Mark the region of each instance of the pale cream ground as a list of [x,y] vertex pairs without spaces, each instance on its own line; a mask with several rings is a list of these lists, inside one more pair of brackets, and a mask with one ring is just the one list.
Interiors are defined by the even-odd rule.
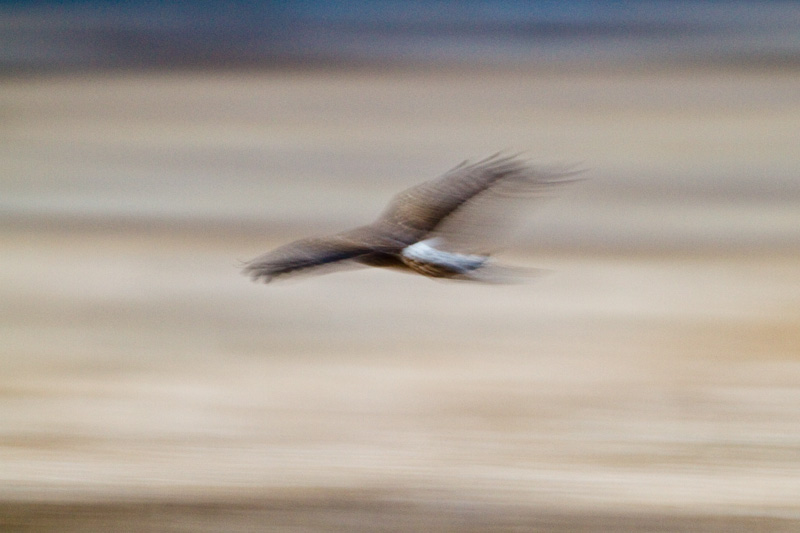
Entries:
[[[709,72],[593,73],[289,73],[107,77],[3,82],[0,145],[3,229],[0,237],[0,528],[25,531],[529,531],[796,531],[800,524],[800,255],[798,251],[797,126],[800,122],[796,73],[724,71]],[[361,270],[259,287],[238,274],[239,261],[307,232],[326,232],[370,219],[394,191],[437,174],[464,157],[485,156],[496,149],[527,149],[534,160],[584,162],[591,180],[539,212],[510,261],[553,271],[532,283],[505,287],[446,283],[389,272]]]

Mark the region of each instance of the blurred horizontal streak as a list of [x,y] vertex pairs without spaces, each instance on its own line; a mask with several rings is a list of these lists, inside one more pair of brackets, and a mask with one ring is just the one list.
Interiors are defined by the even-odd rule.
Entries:
[[341,229],[373,220],[396,191],[439,175],[461,158],[480,158],[497,149],[526,150],[532,164],[579,163],[588,168],[587,181],[530,215],[530,229],[521,245],[554,249],[671,250],[791,248],[800,231],[795,205],[800,197],[800,185],[795,175],[796,76],[792,72],[756,73],[735,69],[709,72],[680,71],[595,73],[515,71],[308,73],[77,77],[7,82],[0,98],[7,115],[0,129],[0,219],[19,228],[74,227],[258,235],[277,240],[326,228]]
[[669,1],[637,2],[626,0],[602,6],[587,0],[571,2],[569,8],[558,3],[421,1],[409,6],[397,1],[347,2],[251,2],[240,0],[218,5],[202,2],[176,4],[139,2],[25,2],[0,4],[0,73],[17,74],[133,69],[145,70],[300,67],[325,68],[360,65],[392,65],[495,64],[518,65],[577,64],[583,67],[627,63],[679,62],[683,63],[728,62],[743,64],[797,67],[800,47],[795,25],[799,10],[794,2],[759,3],[683,1],[678,9]]
[[608,509],[579,510],[529,506],[468,504],[437,493],[424,498],[391,491],[341,489],[333,491],[314,491],[313,495],[286,493],[238,499],[152,500],[101,503],[86,502],[21,504],[14,502],[0,504],[0,524],[11,528],[25,526],[44,532],[55,531],[66,532],[94,530],[113,524],[136,524],[143,531],[158,530],[169,522],[171,531],[200,533],[223,530],[231,533],[248,532],[268,524],[273,528],[302,528],[306,530],[369,532],[422,530],[433,532],[481,532],[500,528],[587,533],[598,531],[636,531],[659,532],[699,530],[709,532],[744,532],[762,529],[777,533],[790,533],[796,529],[796,521],[791,517],[768,517],[748,514],[678,513],[641,509],[634,514]]
[[[739,205],[724,203],[698,203],[676,207],[674,203],[624,202],[613,198],[601,203],[570,199],[551,205],[541,213],[531,213],[525,229],[512,244],[515,249],[570,252],[578,251],[644,253],[690,252],[707,253],[755,251],[796,252],[800,236],[800,214],[794,201]],[[144,213],[132,205],[133,211],[105,206],[66,206],[62,199],[49,204],[35,199],[21,207],[0,200],[0,220],[5,226],[22,231],[69,232],[148,232],[189,238],[232,239],[254,243],[273,244],[322,232],[326,234],[371,221],[373,217],[368,206],[345,212],[341,206],[322,217],[290,210],[267,217],[255,212],[248,214],[227,212],[214,216],[207,213],[198,216],[196,206],[182,205],[183,213],[166,205],[160,210],[155,206],[147,206]],[[376,198],[375,207],[384,202]]]

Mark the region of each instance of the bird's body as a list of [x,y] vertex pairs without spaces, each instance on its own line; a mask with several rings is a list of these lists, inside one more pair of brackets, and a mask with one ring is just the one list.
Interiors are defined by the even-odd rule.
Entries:
[[399,268],[436,278],[469,279],[487,281],[493,277],[489,272],[508,274],[509,270],[489,263],[489,255],[499,247],[502,234],[507,232],[505,220],[519,201],[546,195],[558,186],[573,181],[574,172],[558,172],[535,169],[514,158],[494,156],[474,164],[463,163],[435,180],[415,186],[395,196],[381,216],[371,224],[330,236],[304,239],[282,246],[247,263],[244,271],[254,279],[268,282],[277,277],[313,271],[328,265],[354,264],[368,266]]

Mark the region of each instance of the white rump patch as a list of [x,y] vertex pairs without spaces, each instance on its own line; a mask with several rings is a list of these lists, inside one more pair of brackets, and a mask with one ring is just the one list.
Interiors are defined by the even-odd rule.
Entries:
[[428,239],[406,247],[402,251],[402,255],[412,260],[431,264],[444,267],[457,272],[468,272],[476,269],[480,267],[487,261],[487,257],[478,255],[461,254],[442,251],[434,247],[439,239]]

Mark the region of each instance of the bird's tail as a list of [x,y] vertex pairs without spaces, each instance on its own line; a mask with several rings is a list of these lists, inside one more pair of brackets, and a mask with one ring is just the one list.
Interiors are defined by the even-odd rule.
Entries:
[[517,284],[526,282],[548,274],[552,271],[547,269],[531,268],[499,264],[488,260],[484,265],[479,268],[466,272],[455,277],[457,279],[494,284]]

